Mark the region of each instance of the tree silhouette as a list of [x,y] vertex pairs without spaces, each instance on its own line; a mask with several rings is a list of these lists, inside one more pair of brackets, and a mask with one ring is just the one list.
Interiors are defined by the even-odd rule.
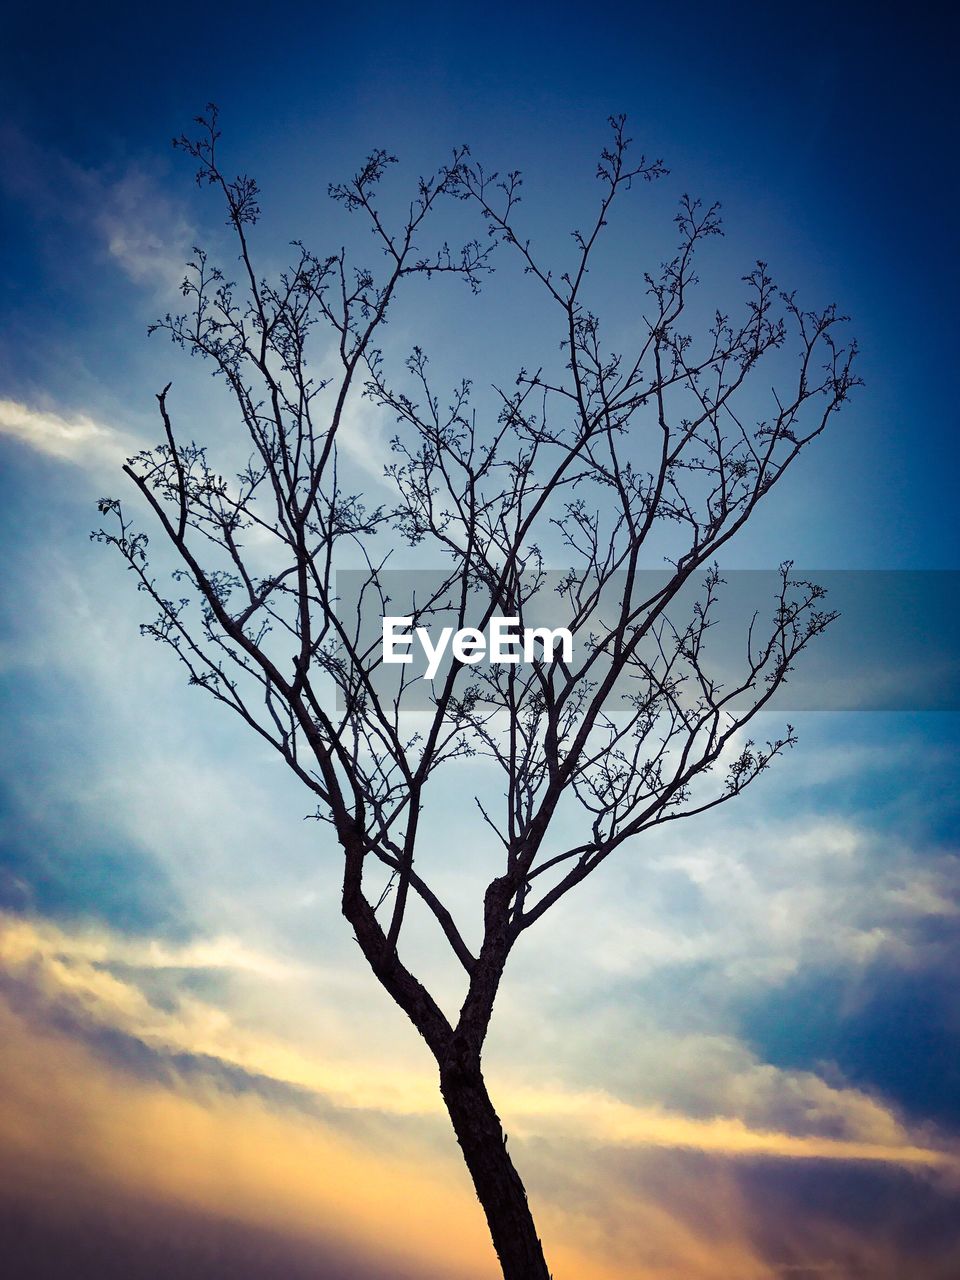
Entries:
[[[734,798],[794,740],[792,728],[762,746],[743,738],[743,728],[775,693],[801,649],[830,622],[818,587],[782,572],[769,620],[749,624],[742,671],[731,681],[710,670],[707,641],[723,585],[714,559],[855,387],[853,343],[840,343],[836,308],[807,312],[757,264],[745,278],[739,319],[717,312],[686,333],[697,250],[721,231],[717,207],[682,198],[676,252],[631,291],[635,349],[614,353],[586,300],[588,275],[614,205],[627,190],[666,172],[660,162],[631,158],[621,116],[599,161],[600,207],[562,272],[551,271],[517,225],[521,175],[486,173],[465,147],[418,186],[397,227],[383,210],[382,182],[395,157],[375,151],[350,181],[328,188],[333,200],[370,225],[381,266],[350,266],[345,250],[320,258],[297,241],[293,266],[271,282],[255,269],[250,236],[261,210],[255,180],[223,174],[216,109],[211,107],[180,146],[224,200],[239,249],[239,285],[198,250],[182,287],[187,309],[156,324],[179,346],[212,362],[245,429],[249,458],[229,482],[214,468],[204,445],[177,438],[166,388],[157,396],[165,439],[124,466],[178,560],[172,599],[148,564],[147,541],[115,498],[100,501],[106,524],[94,536],[118,549],[158,612],[141,630],[173,649],[195,683],[230,708],[278,752],[312,794],[343,855],[342,909],[373,973],[417,1028],[437,1062],[439,1085],[507,1280],[549,1277],[533,1218],[480,1067],[482,1051],[506,960],[526,929],[625,843],[651,829]],[[456,276],[477,292],[497,257],[531,277],[555,323],[556,367],[514,368],[509,389],[461,380],[441,398],[419,346],[397,370],[378,343],[388,312],[411,277]],[[498,778],[495,801],[477,796],[477,821],[493,860],[479,922],[457,920],[418,866],[422,827],[438,769],[467,755],[482,756]],[[577,640],[577,651],[479,667],[462,651],[428,682],[406,666],[387,669],[368,618],[398,613],[419,626],[449,615],[460,629],[506,617],[521,625],[546,603]],[[389,411],[398,424],[383,474],[393,496],[373,507],[364,502],[342,447],[349,415],[364,399]],[[449,1015],[403,957],[410,901],[417,900],[442,932],[465,989],[460,1010]],[[399,607],[387,560],[395,545],[411,547],[429,571]],[[476,235],[454,251],[434,228],[448,214],[478,214]],[[337,569],[360,575],[352,609],[338,595]],[[334,352],[337,373],[319,379],[307,357]],[[668,568],[651,589],[646,569],[655,545]],[[772,365],[778,392],[750,376]],[[695,583],[695,600],[678,622],[675,611]]]

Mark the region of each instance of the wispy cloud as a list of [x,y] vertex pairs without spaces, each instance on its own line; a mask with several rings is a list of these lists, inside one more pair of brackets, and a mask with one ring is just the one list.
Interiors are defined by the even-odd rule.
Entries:
[[34,409],[16,400],[0,398],[0,433],[42,454],[92,470],[118,467],[140,447],[136,439],[123,431],[95,420],[81,413],[68,417],[54,411]]
[[[763,1156],[790,1159],[869,1161],[960,1169],[956,1154],[914,1142],[905,1130],[880,1105],[849,1089],[847,1103],[864,1111],[871,1110],[881,1122],[887,1141],[853,1140],[826,1137],[820,1134],[798,1135],[772,1129],[757,1129],[735,1116],[691,1117],[657,1107],[631,1106],[600,1091],[576,1093],[546,1089],[536,1093],[524,1092],[510,1098],[510,1111],[519,1119],[518,1132],[544,1137],[544,1132],[631,1147],[683,1148],[733,1157]],[[819,1080],[822,1093],[839,1093]],[[840,1113],[839,1096],[831,1110]]]
[[176,948],[146,940],[136,943],[103,930],[68,931],[52,925],[0,916],[0,966],[21,981],[27,981],[40,1008],[68,1011],[79,1023],[120,1032],[162,1052],[206,1057],[277,1082],[317,1091],[339,1106],[385,1110],[397,1114],[421,1114],[436,1111],[435,1088],[421,1075],[401,1071],[395,1063],[344,1063],[322,1057],[252,1024],[241,1011],[196,994],[188,980],[165,991],[164,1001],[151,1000],[150,984],[137,969],[181,971],[183,977],[215,969],[226,973],[254,975],[281,986],[296,971],[272,958],[251,952],[228,938]]
[[84,180],[98,195],[90,204],[97,209],[92,218],[93,226],[100,235],[110,257],[133,283],[172,292],[177,290],[185,274],[185,265],[197,235],[181,209],[159,189],[156,180],[141,170],[132,169],[114,181],[106,181],[96,173],[85,173]]
[[[227,1006],[197,997],[188,984],[160,1007],[138,981],[136,968],[240,970],[280,984],[295,976],[288,966],[227,939],[177,946],[115,937],[105,930],[74,933],[47,924],[7,917],[0,932],[0,960],[8,972],[26,980],[48,1009],[64,1008],[102,1028],[112,1028],[165,1052],[210,1058],[281,1083],[318,1091],[336,1106],[411,1116],[440,1115],[441,1107],[432,1080],[423,1072],[377,1062],[338,1064],[259,1029]],[[796,1159],[869,1160],[930,1167],[955,1165],[955,1153],[906,1128],[883,1104],[857,1090],[834,1087],[810,1072],[785,1072],[757,1067],[742,1091],[718,1083],[718,1110],[726,1103],[727,1114],[687,1115],[658,1105],[634,1105],[598,1089],[573,1089],[556,1084],[531,1088],[503,1082],[500,1101],[505,1118],[516,1133],[527,1138],[570,1137],[595,1143],[692,1149],[731,1156],[763,1156]],[[802,1110],[805,1131],[775,1129],[778,1111],[795,1115]]]
[[99,251],[134,283],[166,296],[177,292],[196,234],[183,205],[166,193],[159,176],[134,162],[121,172],[107,168],[83,167],[51,148],[44,148],[8,125],[0,138],[0,185],[12,197],[28,205],[34,213],[37,232],[42,235],[44,227],[60,225],[75,228],[99,245]]

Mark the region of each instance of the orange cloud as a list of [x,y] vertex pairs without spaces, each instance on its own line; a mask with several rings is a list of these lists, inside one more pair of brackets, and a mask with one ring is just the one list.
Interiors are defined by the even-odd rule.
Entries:
[[[405,1067],[390,1081],[390,1062],[357,1063],[353,1080],[343,1064],[328,1065],[312,1051],[261,1034],[238,1014],[190,997],[155,1007],[134,981],[134,969],[193,964],[239,970],[282,983],[295,978],[272,961],[223,942],[178,949],[92,931],[74,934],[48,923],[8,919],[0,937],[0,956],[14,1000],[0,1000],[0,1164],[23,1194],[67,1202],[81,1194],[109,1203],[122,1195],[232,1221],[369,1260],[378,1276],[489,1280],[498,1274],[482,1215],[438,1101],[430,1070]],[[492,1083],[558,1280],[772,1280],[782,1272],[758,1245],[758,1214],[739,1173],[765,1159],[784,1169],[816,1161],[825,1167],[915,1170],[919,1181],[955,1176],[954,1155],[909,1132],[878,1102],[862,1094],[799,1082],[831,1122],[843,1116],[842,1138],[753,1127],[737,1116],[692,1117],[653,1106],[632,1106],[604,1092],[522,1086],[504,1078]],[[776,1240],[792,1241],[782,1266],[798,1255],[826,1265],[837,1258],[903,1257],[854,1228],[814,1220],[800,1207],[796,1223],[777,1223]],[[97,1050],[124,1044],[134,1068]],[[138,1069],[137,1046],[149,1055],[150,1071]]]
[[[95,1025],[114,1028],[161,1052],[205,1056],[280,1083],[313,1091],[339,1108],[446,1120],[427,1059],[422,1069],[390,1062],[325,1060],[321,1053],[259,1030],[224,1008],[184,992],[174,1008],[158,1008],[128,976],[109,971],[109,963],[150,968],[223,968],[260,975],[275,983],[291,977],[278,962],[246,950],[228,939],[174,948],[151,941],[133,941],[101,931],[71,934],[49,923],[0,917],[0,963],[13,973],[29,974],[30,985],[51,1008],[67,1000]],[[957,1168],[957,1156],[912,1135],[882,1103],[856,1090],[835,1088],[813,1075],[769,1078],[773,1068],[755,1073],[754,1091],[762,1086],[774,1097],[802,1094],[812,1131],[801,1135],[752,1124],[736,1114],[693,1117],[653,1105],[632,1105],[601,1090],[574,1090],[558,1085],[525,1086],[503,1078],[495,1094],[509,1131],[519,1138],[572,1139],[619,1146],[683,1148],[733,1156],[872,1161],[933,1168]],[[822,1119],[830,1137],[816,1130]]]
[[[131,1193],[143,1198],[287,1232],[301,1239],[333,1242],[375,1262],[384,1274],[451,1275],[468,1280],[492,1275],[492,1251],[469,1185],[454,1157],[429,1161],[373,1150],[328,1126],[301,1115],[272,1111],[257,1097],[232,1095],[208,1086],[195,1093],[135,1079],[107,1065],[63,1034],[35,1027],[0,1001],[0,1038],[4,1045],[0,1082],[0,1162],[21,1189],[56,1186],[67,1197],[78,1187],[98,1187],[107,1196]],[[437,1241],[439,1219],[457,1246],[443,1250]]]

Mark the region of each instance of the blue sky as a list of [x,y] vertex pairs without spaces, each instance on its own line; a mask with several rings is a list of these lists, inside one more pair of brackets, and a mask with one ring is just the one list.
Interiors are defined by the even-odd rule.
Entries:
[[[0,167],[0,451],[4,558],[2,820],[0,1018],[6,1038],[0,1162],[22,1172],[0,1227],[48,1214],[66,1240],[119,1240],[134,1260],[164,1214],[180,1222],[188,1270],[232,1216],[296,1273],[303,1255],[341,1275],[493,1276],[492,1258],[415,1036],[366,974],[338,912],[335,857],[292,778],[195,693],[136,629],[144,610],[118,564],[87,540],[100,494],[122,492],[119,461],[157,433],[153,395],[172,377],[181,420],[223,442],[231,425],[210,378],[145,328],[171,306],[192,243],[228,254],[221,212],[168,143],[210,99],[220,105],[230,168],[255,172],[265,194],[257,247],[272,268],[296,235],[323,251],[354,234],[324,193],[374,145],[398,153],[397,188],[464,140],[491,167],[522,167],[530,230],[556,253],[596,198],[591,175],[610,112],[627,111],[636,145],[672,171],[613,227],[606,315],[627,331],[635,298],[614,280],[666,256],[679,193],[721,200],[727,232],[703,269],[708,298],[721,298],[758,257],[813,305],[836,299],[853,318],[866,384],[730,553],[729,566],[769,567],[784,556],[821,569],[956,569],[956,109],[951,81],[957,17],[887,5],[729,6],[508,6],[279,5],[53,8],[9,12]],[[776,1276],[943,1280],[957,1273],[958,1096],[956,714],[944,713],[800,714],[800,746],[739,802],[638,847],[541,925],[513,961],[492,1035],[490,1072],[559,1277],[772,1280]],[[444,368],[511,368],[517,345],[543,341],[522,280],[500,272],[479,300],[442,295],[399,316],[395,340],[447,340]],[[465,895],[480,837],[456,798],[480,781],[462,769],[457,788],[437,798],[428,849],[455,895]],[[462,1230],[462,1249],[446,1254],[430,1232],[437,1211]],[[384,442],[382,422],[360,421],[360,469]],[[230,1274],[269,1275],[253,1247]]]

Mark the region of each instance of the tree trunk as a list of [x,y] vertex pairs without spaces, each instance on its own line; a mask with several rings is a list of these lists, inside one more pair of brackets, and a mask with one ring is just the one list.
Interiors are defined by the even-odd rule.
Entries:
[[506,1138],[499,1118],[487,1092],[479,1062],[467,1065],[457,1062],[441,1065],[440,1082],[441,1092],[488,1224],[505,1280],[551,1280],[523,1184],[506,1149]]

